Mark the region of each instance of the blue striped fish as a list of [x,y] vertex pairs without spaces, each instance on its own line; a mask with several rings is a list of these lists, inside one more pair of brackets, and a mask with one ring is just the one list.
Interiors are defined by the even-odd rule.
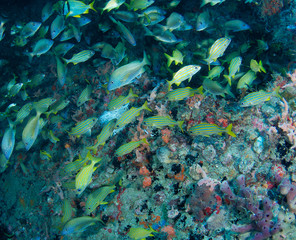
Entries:
[[81,14],[86,14],[90,11],[88,10],[91,9],[95,11],[96,13],[96,11],[93,6],[95,1],[94,1],[88,5],[87,6],[84,2],[75,0],[69,0],[65,3],[66,5],[65,9],[66,8],[68,7],[69,9],[67,10],[69,10],[66,14],[66,18],[70,17],[68,16],[76,17],[80,17]]
[[82,159],[80,155],[78,156],[80,157],[76,160],[70,163],[66,164],[61,173],[63,175],[69,175],[78,171],[86,164],[89,159],[88,157],[83,158]]
[[95,53],[95,51],[91,50],[84,50],[78,53],[73,55],[71,59],[67,59],[63,58],[63,59],[67,64],[72,63],[75,65],[79,63],[84,62],[90,59]]
[[187,81],[190,81],[193,75],[197,73],[201,68],[199,65],[189,65],[184,67],[183,67],[178,71],[175,73],[173,78],[171,81],[167,81],[169,85],[169,87],[168,89],[170,90],[172,85],[175,84],[178,86],[184,81],[188,79],[190,79]]
[[174,125],[178,125],[178,126],[181,130],[183,132],[182,126],[184,122],[185,121],[176,121],[172,119],[168,116],[151,116],[153,117],[146,118],[143,122],[148,126],[153,126],[159,128],[163,128],[161,127],[168,126],[173,127]]
[[16,131],[13,123],[9,121],[9,128],[6,129],[2,139],[1,148],[3,153],[8,161],[13,151],[15,143],[15,137]]
[[230,124],[225,128],[220,127],[215,124],[204,123],[200,123],[190,128],[189,131],[190,134],[196,136],[196,135],[200,135],[204,136],[209,137],[210,135],[217,134],[221,136],[223,132],[225,132],[231,136],[236,137],[236,135],[231,131],[232,129],[232,124]]
[[63,202],[62,209],[62,213],[63,215],[61,219],[61,223],[64,224],[68,222],[72,217],[73,209],[71,205],[70,200],[65,198]]
[[224,76],[228,81],[228,82],[231,87],[231,79],[234,78],[235,74],[238,72],[239,72],[240,67],[242,60],[243,59],[239,56],[234,58],[233,58],[230,63],[229,68],[229,73],[228,75],[224,75]]
[[140,115],[140,111],[146,109],[144,110],[152,111],[148,106],[146,101],[143,105],[142,107],[137,108],[133,107],[122,114],[122,115],[117,121],[115,127],[117,129],[122,127],[132,122],[135,118],[135,117]]
[[108,105],[108,107],[107,107],[109,111],[111,111],[117,109],[126,104],[130,102],[130,99],[134,97],[138,97],[138,95],[134,94],[132,90],[133,89],[130,89],[128,95],[126,96],[120,96],[116,98],[111,100]]
[[87,102],[90,98],[92,90],[90,85],[87,85],[87,86],[82,92],[78,98],[77,101],[77,105],[78,107],[82,105],[83,103]]
[[85,148],[91,150],[94,152],[95,155],[97,152],[97,150],[100,145],[104,145],[105,143],[112,134],[115,127],[116,119],[113,119],[107,123],[103,128],[99,135],[97,137],[97,141],[95,145],[93,146]]
[[278,87],[272,92],[267,92],[262,90],[255,92],[251,93],[247,95],[241,100],[240,105],[242,107],[247,107],[257,105],[262,103],[266,101],[269,101],[271,97],[275,95],[281,98],[281,97],[278,93],[280,89],[280,87]]
[[211,63],[216,61],[217,59],[223,55],[226,49],[229,45],[231,41],[231,39],[227,37],[225,37],[216,40],[211,47],[209,51],[209,57],[204,61],[208,62],[209,68]]
[[15,123],[15,124],[20,123],[28,116],[33,108],[33,104],[31,102],[26,104],[17,112]]
[[132,141],[123,145],[116,150],[115,154],[118,156],[122,156],[131,152],[136,148],[142,144],[146,144],[149,145],[149,144],[146,139],[146,138],[141,139],[143,140],[137,141]]
[[37,112],[42,113],[46,112],[48,110],[49,106],[53,104],[56,100],[56,99],[49,97],[50,98],[46,98],[41,100],[37,102],[35,102],[34,101],[33,106]]
[[90,161],[91,159],[91,163],[81,168],[81,169],[77,174],[75,178],[75,183],[76,193],[79,195],[81,195],[86,188],[90,183],[92,179],[92,175],[93,173],[96,169],[95,164],[101,161],[101,158],[98,158],[91,156]]
[[111,185],[113,186],[105,186],[98,189],[89,195],[86,202],[85,209],[87,215],[89,215],[91,213],[100,205],[108,204],[109,203],[103,200],[111,193],[114,192],[115,185]]
[[176,89],[171,91],[167,93],[165,97],[169,100],[172,101],[179,101],[192,96],[196,93],[203,94],[203,88],[202,86],[196,89],[193,89],[189,87],[181,88]]
[[71,132],[68,133],[71,135],[75,135],[79,137],[79,136],[88,132],[91,133],[91,128],[96,124],[97,120],[97,118],[93,117],[88,119],[87,119],[78,123],[77,124],[76,126],[72,128]]

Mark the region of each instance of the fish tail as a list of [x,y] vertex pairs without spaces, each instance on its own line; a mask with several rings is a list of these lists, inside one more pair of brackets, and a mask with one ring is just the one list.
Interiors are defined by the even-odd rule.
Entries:
[[94,157],[90,152],[89,150],[86,157],[90,160],[91,160],[94,165],[102,160],[100,159],[102,158],[96,157]]
[[148,139],[144,138],[140,141],[142,141],[142,143],[149,145],[150,145],[147,140]]
[[200,87],[196,89],[199,94],[204,95],[203,88],[203,86],[200,86]]
[[66,66],[69,62],[67,59],[63,58],[61,58],[66,64]]
[[87,150],[89,150],[93,151],[94,154],[97,154],[97,147],[96,146],[92,146],[90,147],[86,147]]
[[89,4],[90,9],[94,10],[96,12],[98,11],[94,8],[93,4],[94,6],[95,0],[93,2]]
[[231,92],[231,90],[230,85],[227,85],[225,89],[225,93],[229,95],[233,98],[235,98],[234,94]]
[[202,0],[202,3],[200,7],[202,7],[208,3],[210,1],[206,0]]
[[277,86],[273,92],[273,94],[281,99],[282,99],[282,97],[279,93],[280,87],[279,85],[278,88]]
[[150,65],[151,64],[147,57],[147,56],[145,52],[145,50],[143,54],[143,59],[142,63],[143,67],[145,65]]
[[178,126],[181,130],[183,133],[183,130],[182,126],[184,122],[185,121],[177,121]]
[[165,56],[168,60],[167,65],[169,68],[171,64],[173,60],[172,61],[172,57],[165,53],[164,54]]
[[138,97],[138,95],[133,93],[132,87],[129,91],[128,98],[137,97]]
[[226,78],[227,79],[230,86],[231,86],[231,77],[228,75],[223,75],[225,79]]
[[169,83],[168,90],[169,92],[171,89],[171,85],[172,85],[171,81],[169,81],[167,80],[168,85]]
[[142,109],[145,109],[149,111],[153,111],[148,107],[148,104],[146,100],[144,104],[143,103]]
[[47,120],[49,116],[52,112],[50,111],[48,112],[44,112],[44,115],[45,113]]
[[225,129],[226,133],[233,137],[236,137],[236,134],[232,132],[232,124],[229,124],[226,129],[226,131]]
[[259,62],[259,68],[262,72],[266,73],[265,67],[264,69],[261,59]]

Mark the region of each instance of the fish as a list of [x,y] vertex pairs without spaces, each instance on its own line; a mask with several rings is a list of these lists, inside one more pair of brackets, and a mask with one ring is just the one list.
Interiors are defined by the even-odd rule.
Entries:
[[267,92],[262,90],[255,92],[250,93],[243,98],[240,102],[240,106],[243,107],[247,107],[257,105],[265,102],[270,100],[272,96],[276,96],[280,98],[282,97],[279,94],[280,87],[277,87],[274,91],[270,92]]
[[256,72],[261,72],[261,71],[265,73],[266,73],[265,67],[264,69],[261,59],[259,62],[259,64],[256,60],[252,59],[250,62],[250,67],[253,72],[258,73]]
[[126,11],[117,11],[113,13],[113,15],[115,18],[125,22],[135,22],[137,20],[138,16],[138,14],[134,12]]
[[47,2],[45,6],[43,8],[41,14],[42,22],[45,22],[54,12],[54,10],[52,4],[49,2]]
[[203,88],[202,86],[200,87],[195,89],[189,88],[191,87],[180,88],[173,90],[167,93],[165,96],[169,101],[179,101],[184,99],[188,97],[190,97],[197,93],[204,95],[203,94]]
[[238,57],[234,57],[231,61],[229,67],[229,74],[227,75],[223,75],[228,81],[228,82],[231,87],[232,82],[231,81],[233,77],[234,79],[235,74],[240,71],[239,70],[241,65],[242,59],[239,55]]
[[47,53],[51,48],[54,43],[54,41],[49,39],[39,39],[35,45],[34,44],[33,51],[30,53],[28,53],[29,57],[37,56],[38,57],[43,54]]
[[113,134],[113,131],[115,127],[116,121],[116,119],[112,119],[104,126],[100,133],[97,137],[97,141],[94,146],[89,147],[85,147],[87,148],[85,149],[92,150],[94,154],[97,154],[98,147],[101,145],[104,146],[106,141],[107,141],[109,137]]
[[60,86],[64,86],[65,84],[67,71],[66,64],[61,61],[59,57],[56,56],[55,59],[56,57],[57,69],[57,74],[58,82]]
[[189,133],[194,136],[201,135],[207,137],[211,136],[209,135],[217,134],[221,136],[223,132],[225,132],[231,136],[236,138],[236,134],[232,132],[232,124],[230,124],[225,128],[220,127],[215,124],[203,123],[201,123],[194,126],[189,129]]
[[208,28],[210,25],[211,24],[209,12],[207,11],[202,12],[197,18],[195,31],[196,30],[197,31],[202,31]]
[[173,52],[172,56],[167,55],[169,54],[164,53],[165,56],[168,60],[167,65],[169,68],[171,64],[174,60],[175,64],[176,65],[181,64],[182,66],[183,62],[183,56],[181,52],[177,49],[176,48]]
[[179,28],[185,21],[183,16],[181,14],[174,12],[172,13],[171,13],[169,17],[166,19],[166,23],[165,28],[167,30],[172,31]]
[[77,217],[68,221],[65,225],[62,231],[61,230],[61,235],[68,235],[80,233],[84,232],[89,226],[95,225],[98,221],[102,222],[98,215],[98,217],[83,216],[81,217]]
[[131,4],[125,4],[128,8],[130,10],[135,10],[133,11],[142,10],[150,6],[154,3],[154,0],[131,0],[130,3]]
[[4,26],[6,22],[7,21],[2,19],[0,25],[0,41],[2,41],[3,40],[5,36],[4,32],[5,32],[6,27]]
[[34,108],[37,112],[42,113],[46,112],[48,110],[49,106],[56,102],[56,99],[55,99],[51,97],[47,98],[45,98],[41,100],[37,101],[39,102],[34,102],[33,105]]
[[268,43],[262,40],[257,40],[257,49],[256,50],[260,52],[265,51],[267,51],[269,48],[268,44],[266,44]]
[[244,88],[248,89],[253,82],[256,78],[256,73],[251,70],[250,70],[242,76],[239,80],[237,85],[237,89],[241,89]]
[[188,79],[189,83],[193,75],[197,73],[201,68],[199,65],[188,65],[183,67],[175,73],[172,80],[171,81],[167,81],[169,85],[168,89],[170,90],[172,85],[175,84],[178,86],[184,81]]
[[92,20],[85,16],[80,15],[80,18],[75,18],[76,21],[79,27],[85,26],[85,25],[89,24]]
[[26,24],[22,29],[20,33],[20,36],[26,38],[31,37],[37,32],[41,25],[41,23],[39,22],[30,22]]
[[236,98],[235,97],[231,91],[230,89],[230,85],[228,85],[225,87],[222,86],[219,82],[208,79],[205,79],[203,82],[203,88],[207,91],[205,92],[209,92],[214,95],[214,96],[219,95],[223,97],[225,97],[225,94],[227,94],[234,98]]
[[250,30],[250,26],[244,22],[240,20],[236,19],[237,20],[233,20],[227,21],[224,25],[224,29],[227,31],[239,32],[240,31]]
[[22,123],[22,122],[30,113],[33,108],[33,104],[30,102],[26,104],[17,112],[15,123],[15,124]]
[[202,0],[202,3],[200,7],[202,7],[207,4],[210,3],[211,6],[215,6],[214,5],[223,3],[225,0]]
[[76,135],[74,136],[80,137],[80,135],[87,133],[91,134],[91,129],[96,123],[98,119],[94,117],[92,117],[77,123],[75,127],[72,128],[71,132],[69,132],[69,135]]
[[72,28],[68,27],[67,29],[63,31],[60,37],[60,41],[66,41],[75,37],[74,33]]
[[73,55],[71,59],[67,59],[63,58],[63,59],[67,64],[72,63],[75,65],[79,63],[84,62],[90,59],[95,53],[95,51],[91,50],[84,50],[78,53]]
[[144,124],[148,126],[152,126],[158,128],[163,128],[164,126],[168,126],[172,127],[176,125],[180,128],[183,133],[183,131],[182,126],[184,122],[185,121],[176,121],[172,119],[168,116],[154,116],[144,119]]
[[13,85],[9,90],[7,95],[4,97],[13,97],[17,94],[19,93],[19,92],[22,88],[24,84],[22,83],[18,83],[14,85]]
[[16,131],[14,123],[9,120],[8,119],[9,123],[9,128],[6,128],[6,129],[3,136],[2,140],[1,145],[2,152],[8,161],[13,151],[15,143],[15,139]]
[[117,26],[118,30],[122,33],[122,37],[133,46],[136,46],[136,41],[134,37],[128,28],[123,25],[120,21],[116,21],[113,17],[109,16],[109,17],[112,21],[113,22],[118,25]]
[[111,193],[114,192],[115,185],[111,185],[113,186],[103,186],[96,190],[88,196],[85,207],[85,213],[88,215],[92,213],[99,205],[104,205],[109,203],[103,200]]
[[89,100],[90,100],[90,98],[92,91],[91,85],[87,85],[87,86],[82,92],[78,98],[77,101],[77,103],[76,103],[78,107],[80,106]]
[[44,150],[40,150],[40,159],[44,161],[47,161],[52,159],[52,157],[49,153]]
[[155,24],[157,25],[154,25],[152,31],[146,27],[144,26],[145,31],[146,31],[145,35],[149,36],[153,36],[157,41],[159,41],[170,44],[174,44],[177,43],[182,42],[182,39],[177,39],[177,38],[171,31],[167,30],[166,31],[166,27],[159,24]]
[[50,142],[54,143],[54,144],[58,142],[59,141],[61,140],[59,138],[55,136],[52,130],[50,130],[48,135]]
[[73,208],[72,207],[69,199],[65,198],[63,202],[62,209],[62,215],[61,222],[62,224],[66,224],[72,217],[73,212]]
[[119,108],[128,103],[129,103],[131,98],[138,97],[138,95],[133,93],[132,88],[129,91],[129,92],[127,96],[120,96],[111,100],[108,105],[107,107],[109,111],[111,111]]
[[152,26],[160,22],[165,19],[165,16],[163,15],[158,12],[153,12],[149,12],[148,13],[144,12],[140,15],[139,14],[140,19],[140,23],[145,26]]
[[205,78],[211,79],[211,80],[220,76],[220,74],[224,71],[224,67],[222,66],[215,66],[214,68],[210,70],[207,77]]
[[[80,170],[89,160],[89,156],[87,155],[85,158],[81,158],[80,154],[79,156],[80,157],[76,160],[70,163],[66,164],[62,170],[61,174],[66,175],[71,175],[71,174],[76,172]],[[89,152],[87,153],[90,154]],[[75,187],[74,188],[75,190]]]
[[62,110],[68,106],[70,102],[69,100],[61,99],[58,101],[57,101],[51,105],[51,108],[49,112],[45,112],[44,114],[46,115],[47,119],[51,113],[56,114],[60,111]]
[[137,60],[122,66],[117,69],[111,74],[107,89],[110,91],[114,90],[123,86],[130,84],[136,78],[145,72],[144,66],[150,64],[149,60],[148,60],[145,52],[144,51],[144,56],[142,61],[141,62]]
[[54,20],[51,25],[50,29],[51,33],[51,38],[54,39],[65,29],[65,21],[63,16],[59,15],[54,19]]
[[91,9],[97,12],[95,8],[93,6],[95,2],[95,1],[92,2],[88,5],[87,5],[81,1],[72,0],[68,0],[67,3],[69,7],[69,11],[66,15],[66,18],[71,17],[69,16],[76,17],[80,17],[81,14],[85,14],[89,13],[89,9]]
[[77,174],[75,178],[75,183],[76,193],[79,195],[81,195],[86,188],[90,183],[92,179],[92,175],[93,173],[96,169],[95,164],[96,164],[102,160],[101,158],[97,158],[90,155],[92,154],[89,154],[90,156],[91,163],[81,168],[81,169]]
[[27,124],[23,130],[22,135],[22,140],[25,146],[25,149],[28,151],[32,146],[37,138],[37,137],[41,128],[39,118],[40,120],[40,114],[42,114],[38,112],[37,111],[36,116],[30,118]]
[[216,40],[210,48],[209,53],[209,55],[207,59],[204,60],[208,63],[210,69],[210,63],[215,62],[219,57],[223,56],[223,55],[225,51],[229,45],[231,41],[231,39],[227,37],[223,37],[225,38],[220,38]]
[[125,1],[126,0],[109,0],[105,6],[102,10],[102,14],[105,11],[109,12],[114,9],[118,9]]
[[121,117],[117,120],[115,127],[117,129],[123,127],[128,124],[132,122],[135,118],[135,117],[140,115],[141,110],[144,110],[153,111],[148,107],[147,102],[146,100],[145,102],[141,107],[137,108],[133,107],[130,109],[124,112]]
[[53,51],[54,51],[55,55],[62,56],[63,56],[76,45],[71,43],[65,42],[67,43],[61,43],[56,46]]
[[153,237],[154,235],[152,233],[157,231],[153,230],[150,226],[150,229],[146,229],[141,227],[133,227],[129,229],[128,235],[129,237],[135,240],[145,240],[148,236]]
[[147,138],[144,138],[138,141],[132,141],[128,143],[124,144],[118,148],[115,152],[116,155],[120,157],[131,152],[136,148],[140,146],[141,144],[145,144],[149,145],[149,144],[146,139]]

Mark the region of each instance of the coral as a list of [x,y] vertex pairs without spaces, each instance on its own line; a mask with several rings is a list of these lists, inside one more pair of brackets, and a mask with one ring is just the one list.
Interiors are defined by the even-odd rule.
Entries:
[[296,186],[293,184],[292,184],[288,178],[284,178],[280,184],[279,187],[280,192],[282,195],[286,195],[287,203],[291,212],[296,213]]

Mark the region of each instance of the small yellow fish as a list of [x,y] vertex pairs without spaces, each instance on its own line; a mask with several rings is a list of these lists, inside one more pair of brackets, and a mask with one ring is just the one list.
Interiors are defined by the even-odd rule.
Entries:
[[131,152],[136,148],[142,144],[145,144],[149,145],[149,143],[147,142],[146,138],[141,139],[143,140],[137,141],[132,141],[123,145],[116,150],[116,152],[115,152],[117,156],[122,156]]
[[181,130],[183,132],[182,126],[184,122],[185,121],[176,121],[172,119],[168,116],[154,116],[147,118],[143,121],[145,125],[149,126],[153,126],[159,128],[163,128],[164,126],[168,126],[172,127],[176,125],[178,125],[178,126]]
[[126,96],[120,96],[117,98],[111,100],[108,105],[108,110],[111,111],[117,109],[126,104],[130,102],[130,99],[134,97],[138,97],[138,95],[134,94],[132,90],[133,89],[130,89],[129,94]]
[[250,62],[250,67],[253,72],[258,73],[256,72],[261,72],[261,71],[265,73],[266,73],[265,67],[264,69],[261,59],[259,62],[259,64],[256,60],[252,59]]
[[145,237],[154,236],[152,233],[157,231],[153,230],[150,226],[150,229],[147,229],[139,227],[135,228],[133,227],[129,229],[128,235],[129,237],[135,240],[144,240],[147,238]]
[[241,89],[244,88],[248,89],[256,78],[256,73],[251,70],[250,70],[242,76],[239,80],[237,85],[237,89]]
[[72,217],[73,209],[71,205],[70,200],[65,198],[63,202],[62,209],[62,213],[63,215],[61,219],[61,223],[64,224],[68,222]]
[[102,222],[102,220],[98,217],[82,216],[83,217],[79,217],[72,219],[66,223],[62,231],[61,232],[62,235],[69,235],[73,234],[80,233],[84,232],[88,227],[93,225],[97,223],[98,221]]
[[43,160],[51,160],[52,158],[52,157],[49,153],[44,150],[40,150],[40,158]]
[[77,174],[75,179],[75,183],[76,193],[79,195],[81,195],[86,188],[90,183],[92,179],[92,175],[93,173],[96,169],[95,164],[101,161],[101,158],[96,158],[90,155],[91,156],[90,158],[91,162],[90,164],[83,167],[81,169]]
[[190,134],[195,135],[193,136],[200,135],[208,137],[209,137],[210,135],[217,134],[221,136],[223,132],[225,132],[231,136],[236,137],[236,135],[231,131],[232,129],[232,124],[230,124],[225,128],[220,127],[215,124],[203,123],[201,123],[194,126],[189,129]]
[[165,57],[168,58],[167,66],[170,67],[171,64],[174,60],[175,64],[176,65],[181,64],[182,66],[183,62],[183,56],[181,52],[177,49],[173,51],[173,55],[171,56],[167,55],[169,54],[164,53]]
[[71,135],[75,135],[79,137],[81,135],[87,133],[91,134],[91,129],[96,123],[98,119],[94,117],[87,119],[78,123],[77,124],[76,126],[72,128],[71,132],[68,133]]
[[81,105],[89,100],[90,100],[90,98],[92,90],[90,85],[87,85],[87,86],[82,92],[78,98],[77,101],[77,105],[78,107],[81,106]]

